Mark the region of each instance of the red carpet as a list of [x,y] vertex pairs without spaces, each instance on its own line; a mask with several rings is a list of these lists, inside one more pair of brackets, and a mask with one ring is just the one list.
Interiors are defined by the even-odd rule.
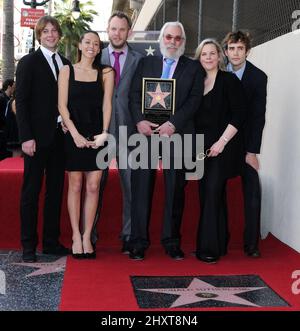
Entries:
[[[183,248],[188,255],[184,261],[173,261],[165,255],[161,247],[157,245],[151,246],[144,261],[132,261],[126,256],[120,254],[120,247],[100,244],[97,251],[98,255],[96,261],[78,261],[68,258],[62,293],[62,298],[60,310],[100,310],[104,311],[141,310],[137,304],[129,276],[189,276],[212,275],[242,275],[253,274],[258,275],[279,295],[289,303],[291,307],[269,308],[220,308],[216,310],[230,310],[234,311],[247,310],[261,311],[266,310],[300,310],[300,303],[299,296],[293,294],[291,290],[292,282],[291,273],[299,267],[299,254],[298,254],[271,236],[262,242],[262,250],[263,258],[255,260],[245,257],[240,249],[231,249],[228,255],[215,265],[209,265],[199,262],[190,254],[193,249],[191,245],[185,244]],[[173,308],[172,310],[189,310]],[[202,309],[200,310],[211,310],[211,308]],[[201,309],[194,308],[192,311]]]
[[[1,229],[0,234],[0,248],[20,248],[19,200],[22,182],[23,162],[22,158],[9,158],[0,162],[0,181],[1,185],[0,204]],[[119,234],[121,223],[121,193],[118,174],[116,170],[112,169],[105,192],[103,211],[100,222],[103,225],[100,231],[101,238],[109,243],[116,242]],[[243,202],[240,193],[240,179],[237,178],[230,181],[228,190],[229,210],[232,245],[241,245],[242,241],[242,226],[243,222],[242,207]],[[194,240],[194,235],[198,218],[199,209],[198,204],[197,182],[191,181],[186,188],[187,193],[186,204],[183,227],[183,236],[188,239],[193,233],[192,243]],[[164,193],[164,187],[161,173],[157,178],[157,183],[153,203],[152,220],[153,226],[160,226],[160,221],[162,217],[163,203],[161,199]],[[62,241],[66,243],[70,243],[70,227],[68,214],[66,204],[67,180],[66,176],[64,197],[61,221],[61,229]],[[160,231],[153,231],[152,239],[156,242],[159,242]],[[42,208],[39,209],[39,233],[41,233],[42,221]],[[39,206],[43,205],[42,198]]]
[[[132,261],[120,253],[121,245],[118,239],[121,221],[121,195],[117,171],[111,170],[110,176],[105,192],[103,211],[99,225],[100,240],[97,249],[97,259],[89,261],[78,261],[68,257],[62,292],[60,310],[95,310],[112,311],[121,310],[139,310],[129,276],[168,276],[235,275],[255,274],[260,276],[271,288],[292,306],[285,308],[269,308],[269,310],[300,310],[300,297],[292,293],[291,287],[294,280],[291,277],[293,271],[299,269],[300,255],[271,236],[262,242],[261,247],[263,258],[255,260],[244,256],[242,250],[242,230],[243,226],[242,206],[243,202],[240,193],[240,182],[239,178],[230,181],[228,194],[231,237],[229,254],[215,265],[207,265],[196,260],[191,254],[194,249],[196,227],[198,218],[198,212],[197,187],[195,182],[188,183],[187,192],[187,200],[182,233],[183,248],[186,253],[186,259],[182,261],[174,261],[167,257],[159,243],[160,228],[162,213],[163,180],[161,174],[158,175],[152,213],[151,234],[152,245],[147,252],[145,261]],[[0,181],[1,185],[0,206],[1,223],[0,240],[0,248],[20,248],[19,223],[19,196],[22,179],[22,159],[8,159],[0,162]],[[70,244],[70,227],[66,207],[66,196],[64,202],[62,218],[62,241]],[[264,310],[264,308],[230,308],[230,310]]]

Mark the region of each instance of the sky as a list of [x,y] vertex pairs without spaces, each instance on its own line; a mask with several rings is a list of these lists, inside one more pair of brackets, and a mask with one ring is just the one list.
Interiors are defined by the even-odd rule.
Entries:
[[[93,30],[101,31],[105,31],[107,26],[109,15],[110,17],[112,5],[113,0],[92,0],[94,4],[93,9],[99,13],[98,17],[94,17],[94,22],[90,25]],[[80,3],[84,3],[88,0],[80,0]]]

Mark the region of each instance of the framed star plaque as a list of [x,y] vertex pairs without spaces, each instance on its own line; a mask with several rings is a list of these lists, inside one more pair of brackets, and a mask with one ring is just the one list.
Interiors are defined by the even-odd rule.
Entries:
[[175,113],[175,95],[176,79],[146,78],[143,78],[142,99],[142,111],[145,116],[145,119],[160,125],[169,120],[170,116]]

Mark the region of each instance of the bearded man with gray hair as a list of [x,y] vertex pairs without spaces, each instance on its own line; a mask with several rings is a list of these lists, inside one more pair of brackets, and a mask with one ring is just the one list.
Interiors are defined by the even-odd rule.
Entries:
[[[145,250],[150,246],[148,227],[151,215],[152,200],[156,169],[151,169],[151,137],[154,133],[169,139],[175,132],[181,136],[194,133],[194,124],[193,120],[195,112],[199,109],[203,92],[204,77],[202,68],[199,61],[194,61],[183,55],[185,50],[186,37],[183,25],[179,22],[167,22],[162,28],[159,36],[161,56],[149,56],[141,59],[132,80],[130,91],[130,103],[129,107],[138,133],[144,135],[148,142],[148,169],[132,169],[131,181],[132,193],[132,206],[131,211],[132,215],[130,249],[130,258],[136,260],[144,260]],[[165,195],[160,201],[164,201],[164,211],[163,228],[161,236],[161,242],[166,252],[172,259],[179,260],[184,259],[184,254],[181,249],[180,222],[174,222],[173,212],[174,206],[178,203],[175,198],[174,193],[178,180],[184,173],[184,169],[174,169],[174,151],[170,153],[170,169],[164,169]],[[142,112],[142,98],[143,78],[175,79],[175,112],[164,122],[159,124],[149,121]]]

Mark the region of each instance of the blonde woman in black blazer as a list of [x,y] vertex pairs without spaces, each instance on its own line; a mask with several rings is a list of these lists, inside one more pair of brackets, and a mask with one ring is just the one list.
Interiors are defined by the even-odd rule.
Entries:
[[243,160],[243,146],[241,137],[238,131],[242,127],[245,115],[245,106],[243,102],[243,91],[240,81],[233,75],[222,70],[224,68],[223,53],[220,45],[213,39],[205,39],[198,47],[196,51],[195,58],[199,60],[206,72],[204,93],[201,106],[195,118],[196,124],[196,132],[199,134],[204,134],[204,143],[207,156],[204,162],[204,176],[199,182],[199,193],[201,209],[201,213],[197,235],[196,256],[199,260],[209,263],[215,263],[221,256],[225,254],[224,250],[226,237],[225,228],[221,223],[219,225],[223,190],[226,179],[238,174]]

